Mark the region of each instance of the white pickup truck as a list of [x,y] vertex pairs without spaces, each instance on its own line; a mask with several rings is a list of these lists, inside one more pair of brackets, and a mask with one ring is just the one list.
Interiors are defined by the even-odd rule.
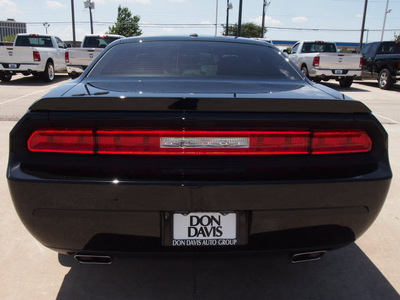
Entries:
[[74,78],[78,77],[103,50],[108,44],[118,39],[123,38],[123,36],[119,35],[95,35],[87,35],[85,36],[80,48],[69,48],[69,62],[67,65],[67,71],[70,77]]
[[10,81],[13,75],[17,73],[21,73],[24,75],[28,75],[32,74],[37,77],[41,76],[43,80],[49,82],[54,80],[55,72],[66,72],[66,67],[68,59],[68,53],[66,50],[67,47],[61,39],[55,36],[34,34],[18,34],[15,39],[13,46],[6,46],[0,47],[0,80],[4,82]]
[[317,41],[299,41],[288,51],[289,57],[301,70],[307,77],[316,82],[325,81],[332,79],[339,81],[341,87],[347,88],[351,86],[355,77],[361,76],[363,61],[361,54],[345,53],[338,53],[336,44],[331,42]]

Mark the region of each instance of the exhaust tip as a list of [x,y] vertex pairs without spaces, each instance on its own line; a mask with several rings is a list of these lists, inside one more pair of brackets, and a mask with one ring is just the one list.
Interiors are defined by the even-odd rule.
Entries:
[[80,264],[110,264],[112,263],[112,259],[110,256],[102,255],[89,255],[81,254],[78,254],[74,255],[74,257],[79,263]]
[[293,263],[299,263],[303,262],[316,261],[321,259],[322,257],[326,252],[327,251],[324,250],[320,251],[315,251],[311,252],[297,253],[292,256],[291,261]]

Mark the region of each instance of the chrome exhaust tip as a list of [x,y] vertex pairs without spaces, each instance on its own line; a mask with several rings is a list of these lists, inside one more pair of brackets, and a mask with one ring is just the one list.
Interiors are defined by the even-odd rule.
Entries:
[[321,259],[322,257],[327,251],[323,250],[321,251],[315,251],[311,252],[297,253],[292,256],[291,261],[293,263],[299,263],[312,261],[316,261]]
[[112,262],[112,260],[111,256],[103,255],[76,254],[74,257],[79,263],[80,264],[111,264]]

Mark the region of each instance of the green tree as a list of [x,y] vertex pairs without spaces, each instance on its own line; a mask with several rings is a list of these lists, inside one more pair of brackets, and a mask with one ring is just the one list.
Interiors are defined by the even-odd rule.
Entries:
[[394,34],[394,41],[400,41],[400,34],[396,35],[398,34]]
[[140,17],[136,15],[137,16],[132,16],[132,14],[130,10],[126,7],[121,7],[121,5],[119,5],[118,10],[117,22],[111,27],[109,27],[109,34],[117,34],[122,35],[126,37],[137,36],[141,36],[142,32],[139,26]]
[[[261,37],[261,26],[257,25],[253,22],[250,22],[242,24],[241,29],[241,36],[244,37],[250,37],[248,38],[257,37]],[[228,36],[237,36],[238,30],[238,24],[233,24],[235,25],[229,25],[228,28]],[[222,26],[224,29],[222,34],[226,36],[226,27],[227,26],[223,25]],[[266,27],[264,28],[264,35],[267,31]]]
[[6,42],[14,42],[15,38],[17,34],[13,35],[10,35],[3,38],[3,41]]

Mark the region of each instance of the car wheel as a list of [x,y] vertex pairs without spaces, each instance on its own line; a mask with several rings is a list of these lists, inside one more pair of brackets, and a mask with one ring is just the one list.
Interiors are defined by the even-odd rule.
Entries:
[[384,69],[380,72],[379,76],[378,81],[379,88],[384,89],[389,89],[392,87],[393,83],[391,74],[389,70],[388,69]]
[[340,86],[340,87],[344,88],[348,88],[352,85],[353,81],[353,79],[351,76],[350,78],[346,77],[347,78],[343,78],[339,80]]
[[55,76],[54,66],[52,62],[50,61],[49,60],[46,64],[45,70],[42,75],[43,76],[43,80],[47,82],[50,82],[54,80]]
[[8,73],[4,73],[0,75],[0,80],[3,82],[9,82],[11,80],[12,76],[12,74]]
[[302,65],[304,66],[301,66],[301,71],[308,79],[309,77],[309,75],[308,70],[306,65]]

